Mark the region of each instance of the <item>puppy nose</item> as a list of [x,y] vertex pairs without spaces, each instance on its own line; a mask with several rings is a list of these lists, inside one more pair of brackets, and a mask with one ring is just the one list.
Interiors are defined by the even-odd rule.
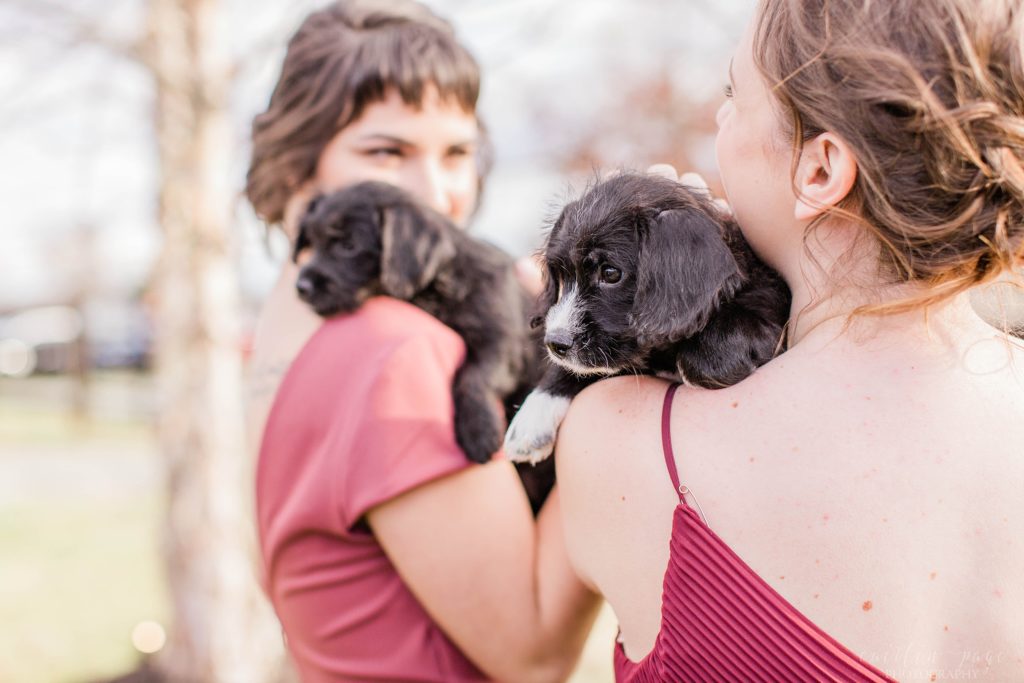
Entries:
[[549,333],[545,339],[545,343],[548,349],[555,355],[560,358],[565,356],[573,347],[574,341],[571,335],[564,333]]
[[307,275],[301,275],[296,283],[296,288],[298,295],[301,299],[306,300],[311,297],[315,289],[315,286],[312,278]]

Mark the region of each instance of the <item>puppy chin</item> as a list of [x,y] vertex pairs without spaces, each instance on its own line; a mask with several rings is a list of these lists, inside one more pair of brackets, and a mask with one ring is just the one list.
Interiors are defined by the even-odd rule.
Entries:
[[348,313],[357,309],[366,297],[360,297],[358,292],[355,296],[339,296],[336,291],[315,291],[311,296],[303,298],[314,310],[320,317],[328,317],[342,313]]
[[577,358],[569,357],[560,357],[548,352],[548,356],[553,363],[579,376],[610,376],[618,373],[622,369],[603,366],[588,365],[580,363]]
[[347,307],[336,300],[325,299],[319,300],[314,299],[308,302],[319,316],[324,317],[330,317],[346,310],[352,310],[354,306]]

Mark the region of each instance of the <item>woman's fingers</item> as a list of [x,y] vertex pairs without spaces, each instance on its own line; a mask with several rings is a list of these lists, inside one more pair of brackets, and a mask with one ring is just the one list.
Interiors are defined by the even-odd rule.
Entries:
[[733,214],[731,206],[728,201],[722,198],[714,198],[713,201],[716,206],[724,213],[729,216],[732,216]]
[[676,169],[671,164],[656,164],[651,166],[647,170],[648,174],[661,176],[673,181],[679,182],[679,175]]
[[[682,184],[695,191],[702,192],[710,197],[711,195],[710,190],[706,181],[700,174],[693,172],[687,172],[679,175],[674,167],[668,164],[657,164],[648,168],[647,173],[664,177]],[[725,199],[719,198],[713,198],[713,201],[719,209],[728,215],[732,216],[732,211],[731,207]]]
[[687,186],[694,190],[710,195],[710,191],[707,183],[702,176],[694,172],[686,172],[679,177],[678,182],[683,185]]

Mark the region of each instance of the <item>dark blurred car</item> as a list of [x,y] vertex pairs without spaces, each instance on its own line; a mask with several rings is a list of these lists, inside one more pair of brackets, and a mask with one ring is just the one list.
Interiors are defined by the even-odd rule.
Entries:
[[123,302],[91,302],[80,309],[64,305],[42,306],[25,309],[0,317],[0,375],[25,376],[35,373],[60,373],[77,371],[82,364],[86,369],[109,368],[126,368],[145,369],[149,367],[152,342],[151,324],[141,306]]

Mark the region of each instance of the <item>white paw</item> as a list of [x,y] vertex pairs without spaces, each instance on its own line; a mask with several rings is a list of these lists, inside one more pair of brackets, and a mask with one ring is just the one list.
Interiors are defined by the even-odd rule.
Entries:
[[536,389],[527,398],[513,419],[505,436],[504,449],[508,458],[515,462],[527,462],[535,464],[549,457],[553,450],[558,428],[568,409],[570,402],[569,397],[557,397]]

